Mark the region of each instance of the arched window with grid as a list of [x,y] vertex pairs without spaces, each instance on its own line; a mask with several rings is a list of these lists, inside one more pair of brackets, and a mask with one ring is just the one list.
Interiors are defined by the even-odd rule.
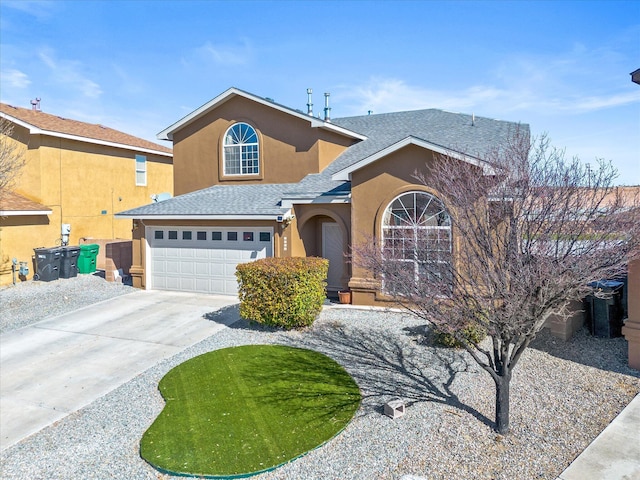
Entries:
[[[390,293],[401,293],[423,282],[438,283],[444,285],[452,285],[452,246],[451,219],[443,203],[435,196],[425,192],[413,191],[399,195],[386,208],[382,221],[382,245],[385,261],[393,263],[399,274],[396,278],[383,278],[384,290]],[[406,285],[408,277],[413,279],[413,285]]]
[[229,128],[224,136],[223,148],[224,160],[224,175],[255,175],[259,174],[259,145],[258,136],[254,128],[250,125],[246,123],[236,123]]

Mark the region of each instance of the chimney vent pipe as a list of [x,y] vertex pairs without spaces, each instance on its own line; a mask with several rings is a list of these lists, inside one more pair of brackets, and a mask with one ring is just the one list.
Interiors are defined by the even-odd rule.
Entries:
[[324,93],[325,99],[324,117],[324,121],[330,122],[331,121],[330,117],[330,113],[331,109],[329,105],[329,101],[330,93]]
[[309,116],[313,116],[313,112],[312,93],[312,89],[310,88],[307,89],[308,101],[307,105],[308,109],[307,113]]

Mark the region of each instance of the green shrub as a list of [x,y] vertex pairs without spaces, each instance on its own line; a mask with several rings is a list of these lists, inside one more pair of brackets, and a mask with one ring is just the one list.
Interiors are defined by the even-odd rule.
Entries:
[[276,326],[288,329],[311,325],[319,314],[326,296],[326,280],[328,269],[328,259],[309,257],[279,258],[271,257],[237,266],[236,274],[239,285],[240,315],[246,319],[270,326]]
[[[479,343],[486,337],[487,333],[484,328],[476,323],[471,322],[460,331],[460,332],[465,339],[472,343]],[[443,346],[450,348],[461,348],[464,346],[450,333],[436,331],[434,334],[435,342]]]

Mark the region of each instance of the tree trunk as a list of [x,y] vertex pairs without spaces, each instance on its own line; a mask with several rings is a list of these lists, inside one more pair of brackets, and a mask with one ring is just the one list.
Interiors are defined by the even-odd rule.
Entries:
[[499,376],[495,381],[496,387],[495,418],[495,429],[497,433],[504,435],[509,431],[510,386],[511,377],[510,372],[503,376]]

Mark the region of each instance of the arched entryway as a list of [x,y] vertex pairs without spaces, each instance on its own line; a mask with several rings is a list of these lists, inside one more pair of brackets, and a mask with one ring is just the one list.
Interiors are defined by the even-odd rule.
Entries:
[[346,255],[348,251],[348,233],[343,220],[338,216],[326,211],[311,212],[299,220],[299,232],[306,256],[316,256],[325,258],[329,260],[329,270],[327,278],[327,290],[329,295],[336,295],[337,291],[346,289],[350,275]]

